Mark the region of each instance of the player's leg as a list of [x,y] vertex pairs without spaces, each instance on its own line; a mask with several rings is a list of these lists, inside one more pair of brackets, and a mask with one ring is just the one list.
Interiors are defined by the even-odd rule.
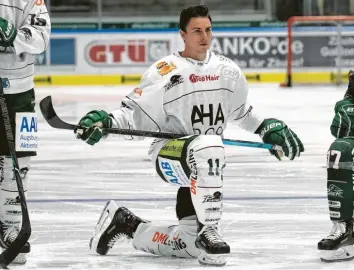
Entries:
[[[104,210],[96,227],[96,231],[91,242],[91,249],[96,250],[105,231],[109,234],[104,241],[103,255],[111,248],[110,243],[114,243],[119,237],[119,233],[133,239],[133,246],[137,249],[154,254],[181,257],[196,257],[200,252],[199,261],[204,264],[221,265],[226,264],[221,255],[230,253],[230,248],[221,238],[217,230],[218,223],[221,217],[222,207],[222,178],[224,163],[224,149],[220,136],[194,136],[189,138],[177,140],[172,140],[162,148],[156,161],[157,171],[163,180],[179,187],[177,198],[176,212],[180,223],[170,226],[161,226],[154,223],[148,223],[135,216],[127,222],[123,218],[114,220],[114,218],[108,219],[109,213],[117,213],[116,206],[109,210],[111,204],[107,204],[108,211]],[[122,222],[132,224],[123,226]]]
[[222,207],[223,171],[225,164],[225,158],[224,147],[220,136],[215,136],[211,135],[205,136],[192,136],[183,140],[172,140],[161,149],[157,161],[159,175],[167,182],[181,186],[178,195],[183,194],[188,194],[183,201],[177,199],[177,215],[181,222],[186,216],[197,215],[198,235],[195,243],[198,248],[200,253],[199,262],[203,264],[223,265],[226,262],[222,255],[230,253],[230,248],[222,239],[218,232],[218,223],[221,219]]
[[196,245],[201,251],[198,259],[201,264],[214,265],[222,265],[226,263],[224,255],[230,253],[230,249],[229,245],[225,243],[218,232],[218,224],[222,216],[223,198],[223,170],[225,166],[225,158],[224,147],[220,136],[198,136],[188,145],[188,164],[191,169],[190,182],[190,189],[192,200],[198,219],[198,235],[196,241]]
[[191,198],[189,187],[180,187],[177,193],[176,213],[178,218],[178,223],[174,225],[163,225],[156,222],[141,224],[136,231],[133,241],[133,245],[135,249],[154,254],[165,256],[169,256],[185,258],[196,258],[198,255],[198,250],[195,245],[195,241],[197,234],[197,219]]
[[165,181],[180,187],[182,182],[186,187],[180,188],[177,194],[177,200],[176,211],[180,221],[178,224],[170,225],[166,225],[153,222],[148,222],[141,219],[125,208],[120,208],[113,202],[108,202],[99,219],[93,236],[90,243],[90,248],[100,254],[105,255],[116,241],[122,237],[133,238],[133,246],[138,250],[159,255],[181,257],[197,257],[197,250],[194,242],[197,234],[197,221],[195,212],[191,198],[189,187],[189,177],[190,171],[185,157],[181,159],[183,153],[187,153],[187,145],[191,140],[172,140],[161,149],[159,157],[156,163],[157,172],[161,177]]
[[[6,95],[6,100],[15,141],[17,143],[16,152],[25,193],[27,190],[27,176],[30,166],[30,157],[36,155],[37,145],[35,141],[37,130],[36,118],[34,114],[34,89],[18,94]],[[13,172],[12,160],[9,152],[8,145],[5,140],[0,146],[0,247],[5,250],[16,238],[20,230],[22,219],[22,212],[20,204],[18,201],[18,191],[16,181]],[[26,263],[26,258],[25,253],[30,252],[30,246],[28,242],[24,247],[21,252],[13,262],[21,264]],[[0,138],[6,138],[6,134],[2,117],[0,114]],[[22,144],[17,142],[25,137],[29,139]]]
[[[165,228],[163,232],[166,236],[167,240],[175,238],[176,233],[187,246],[184,250],[176,250],[171,246],[161,243],[152,243],[153,236],[157,231],[153,224],[144,224],[140,225],[134,238],[133,242],[137,248],[153,253],[159,250],[159,254],[185,257],[187,254],[192,257],[197,255],[200,263],[210,265],[225,265],[224,255],[230,253],[230,247],[223,241],[218,232],[218,223],[221,217],[222,209],[222,190],[223,182],[222,177],[225,164],[224,153],[224,148],[220,136],[207,136],[192,136],[188,138],[176,140],[172,140],[163,147],[160,151],[156,162],[157,166],[157,170],[162,179],[169,183],[180,187],[177,196],[176,212],[179,220],[177,228]],[[143,227],[147,229],[139,230]]]
[[328,262],[344,260],[350,260],[354,258],[354,250],[353,246],[354,242],[353,233],[353,205],[354,197],[353,186],[354,172],[353,168],[354,154],[354,138],[341,138],[334,141],[330,147],[328,154],[327,177],[327,187],[329,208],[330,218],[333,224],[330,234],[318,243],[318,248],[321,252],[320,256],[322,261]]
[[[11,158],[6,156],[0,156],[0,172],[1,176],[0,195],[0,247],[5,250],[16,238],[19,232],[22,220],[22,212],[20,204],[17,199],[18,193],[17,184],[14,177],[12,162]],[[25,157],[23,158],[18,158],[20,169],[20,173],[25,193],[27,190],[27,174],[29,166],[30,157]],[[26,263],[26,258],[25,254],[30,251],[30,246],[28,242],[12,263],[18,264],[22,264]]]
[[197,250],[194,243],[197,232],[196,217],[188,217],[179,221],[178,225],[166,225],[155,222],[149,222],[137,216],[125,207],[118,207],[114,201],[109,201],[106,205],[97,223],[93,236],[90,241],[90,249],[101,255],[106,255],[112,247],[123,239],[133,239],[133,247],[138,250],[157,255],[180,257],[185,257],[189,258],[197,256]]

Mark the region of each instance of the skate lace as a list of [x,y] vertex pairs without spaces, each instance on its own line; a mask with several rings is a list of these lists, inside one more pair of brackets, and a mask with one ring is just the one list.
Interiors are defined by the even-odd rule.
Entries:
[[125,238],[125,234],[123,233],[118,233],[114,235],[108,243],[107,246],[110,248],[112,248],[117,241],[118,240],[124,238]]
[[335,240],[341,237],[346,231],[346,227],[347,227],[345,222],[336,222],[334,223],[329,236],[328,235],[327,239],[334,240]]
[[[118,240],[122,240],[122,242],[126,239],[128,239],[128,235],[126,233],[122,232],[117,232],[109,241],[107,244],[108,247],[112,248],[114,245]],[[130,228],[134,215],[133,215],[128,211],[124,210],[126,216],[125,217],[125,222],[128,227],[129,228]]]
[[205,228],[204,231],[205,236],[209,241],[214,243],[219,242],[223,242],[223,241],[217,231],[216,228],[212,227],[213,226],[209,226]]

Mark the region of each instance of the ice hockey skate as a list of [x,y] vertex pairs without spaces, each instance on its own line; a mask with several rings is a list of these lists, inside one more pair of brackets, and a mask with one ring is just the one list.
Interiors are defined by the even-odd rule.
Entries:
[[[6,250],[11,243],[17,238],[19,232],[18,228],[14,226],[8,227],[4,226],[4,225],[0,220],[0,246],[2,250]],[[27,262],[26,253],[30,253],[30,243],[27,242],[19,254],[12,262],[12,264],[17,264],[21,265],[26,263]]]
[[106,205],[97,223],[93,236],[90,241],[90,249],[96,252],[101,255],[106,255],[118,240],[128,239],[132,239],[135,232],[138,226],[142,222],[147,222],[134,215],[131,211],[124,207],[118,208],[115,202],[111,200]]
[[226,254],[230,254],[230,248],[228,244],[224,242],[214,226],[203,226],[203,227],[197,236],[195,243],[197,247],[200,251],[198,258],[199,263],[203,265],[214,266],[224,266],[226,263]]
[[345,261],[354,259],[354,250],[353,243],[354,245],[353,230],[353,221],[342,221],[338,222],[333,222],[333,226],[329,236],[321,240],[318,244],[318,248],[320,251],[320,257],[323,262],[330,262]]

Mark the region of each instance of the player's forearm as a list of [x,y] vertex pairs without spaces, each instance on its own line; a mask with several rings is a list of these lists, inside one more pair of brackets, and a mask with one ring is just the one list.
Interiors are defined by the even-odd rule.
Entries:
[[129,119],[129,113],[125,112],[122,108],[119,109],[114,111],[110,113],[110,117],[112,118],[112,126],[113,128],[128,129],[132,129],[133,124],[131,122]]
[[248,106],[240,112],[238,117],[234,120],[239,126],[241,128],[247,131],[254,133],[262,123],[265,119],[256,114],[252,106]]
[[15,51],[17,55],[23,53],[35,54],[39,54],[43,52],[47,49],[49,42],[51,28],[50,26],[50,22],[42,21],[42,23],[47,25],[39,26],[25,25],[20,28],[13,44]]

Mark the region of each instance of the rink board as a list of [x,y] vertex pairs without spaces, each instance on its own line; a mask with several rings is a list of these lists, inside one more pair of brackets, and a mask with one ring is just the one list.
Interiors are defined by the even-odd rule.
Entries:
[[[82,31],[53,31],[51,38],[50,45],[47,51],[36,58],[36,85],[134,85],[138,83],[142,74],[153,64],[163,57],[172,53],[183,50],[184,44],[176,28],[167,31],[157,30],[148,30],[121,31],[117,28],[112,30]],[[265,29],[256,28],[214,29],[209,49],[234,61],[246,75],[249,82],[264,83],[285,83],[288,53],[287,32],[285,27],[263,28]],[[344,80],[348,71],[354,64],[354,27],[343,27],[339,37],[336,27],[303,27],[294,29],[292,43],[292,67],[294,83],[319,83],[326,84],[336,82],[336,74],[342,72]],[[339,72],[337,66],[342,66]]]
[[[52,85],[56,86],[75,85],[136,85],[140,82],[141,75],[130,75],[108,74],[103,75],[64,75],[42,76],[36,76],[35,79],[36,86],[47,86]],[[332,72],[297,72],[293,74],[293,81],[297,83],[331,84],[337,82],[336,75]],[[248,81],[254,83],[284,83],[286,80],[286,76],[285,72],[279,73],[251,73],[245,72],[245,75]],[[347,72],[342,72],[342,79],[346,81]]]

